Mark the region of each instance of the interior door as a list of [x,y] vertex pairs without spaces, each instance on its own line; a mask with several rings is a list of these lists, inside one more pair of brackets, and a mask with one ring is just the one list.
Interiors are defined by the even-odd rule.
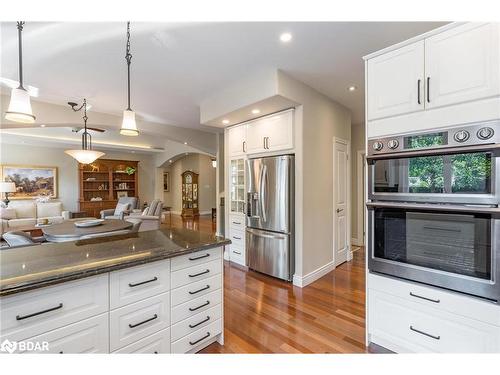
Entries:
[[425,60],[426,82],[426,97],[425,104],[426,108],[432,108],[494,96],[500,94],[500,88],[499,25],[495,23],[468,23],[431,37],[425,40]]
[[374,58],[368,61],[367,66],[367,102],[368,120],[392,116],[423,110],[424,106],[424,41],[420,41]]
[[348,260],[348,237],[347,232],[348,228],[347,223],[347,199],[348,193],[347,189],[348,173],[348,169],[347,165],[348,161],[348,151],[347,144],[341,141],[337,140],[334,146],[334,232],[334,259],[335,267]]

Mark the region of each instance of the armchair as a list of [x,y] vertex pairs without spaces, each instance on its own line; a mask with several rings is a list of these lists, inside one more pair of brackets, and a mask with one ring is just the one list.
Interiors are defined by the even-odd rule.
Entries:
[[142,221],[139,231],[158,230],[160,227],[163,205],[163,203],[159,200],[153,200],[150,205],[141,213],[133,212],[128,216],[123,217],[125,220],[138,219]]
[[138,203],[138,199],[135,197],[123,197],[118,199],[117,205],[115,209],[107,209],[100,211],[101,219],[124,219],[124,216],[128,214],[137,207]]

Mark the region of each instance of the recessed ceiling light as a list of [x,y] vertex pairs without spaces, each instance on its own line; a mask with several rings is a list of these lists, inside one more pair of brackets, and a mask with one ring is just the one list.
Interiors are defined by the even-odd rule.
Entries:
[[348,87],[348,91],[352,92],[356,90],[357,88],[357,87],[353,85]]
[[184,141],[184,145],[187,145],[189,143],[185,142]]
[[223,119],[225,120],[222,120],[222,124],[226,125],[230,123],[231,122],[227,119]]
[[45,124],[41,124],[41,125],[39,126],[43,128],[47,126]]
[[169,163],[172,163],[172,160],[169,160]]
[[292,34],[288,33],[287,31],[286,33],[282,33],[280,36],[280,39],[281,41],[286,43],[291,41],[292,39]]
[[254,109],[250,112],[253,114],[259,114],[260,112],[260,110],[258,109]]

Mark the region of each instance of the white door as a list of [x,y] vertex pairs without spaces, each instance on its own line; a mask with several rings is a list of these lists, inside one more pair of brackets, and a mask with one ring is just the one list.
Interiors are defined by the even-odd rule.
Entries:
[[498,23],[468,23],[462,26],[457,27],[431,37],[425,40],[425,60],[426,82],[426,108],[431,108],[480,99],[500,94],[500,77],[499,40],[500,28]]
[[407,113],[419,111],[424,109],[424,41],[420,41],[374,58],[368,61],[367,68],[367,90],[368,120],[399,115]]
[[348,260],[348,227],[347,223],[348,181],[348,151],[347,144],[340,140],[336,140],[334,144],[334,194],[334,261],[335,267]]
[[246,125],[241,125],[239,126],[232,127],[227,130],[228,142],[228,152],[230,157],[244,155],[246,150]]

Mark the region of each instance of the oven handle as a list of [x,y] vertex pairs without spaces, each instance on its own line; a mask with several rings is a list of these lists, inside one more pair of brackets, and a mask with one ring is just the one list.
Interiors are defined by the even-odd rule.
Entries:
[[407,203],[395,202],[380,202],[366,202],[367,209],[382,208],[393,208],[408,209],[425,210],[447,212],[468,212],[475,213],[496,214],[500,214],[500,207],[479,206],[475,205],[475,206],[462,205],[432,204]]

